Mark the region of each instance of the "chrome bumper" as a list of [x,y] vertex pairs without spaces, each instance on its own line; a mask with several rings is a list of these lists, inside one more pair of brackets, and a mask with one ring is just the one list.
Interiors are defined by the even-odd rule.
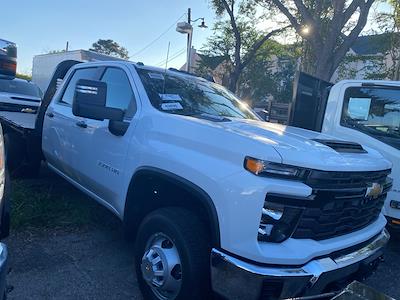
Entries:
[[215,292],[229,299],[259,299],[265,296],[280,298],[284,298],[314,295],[322,293],[328,285],[350,278],[362,273],[366,273],[374,266],[383,253],[383,249],[390,237],[389,233],[384,229],[376,238],[366,245],[359,249],[337,257],[327,257],[313,260],[302,266],[298,267],[273,266],[259,265],[244,261],[229,255],[217,249],[213,249],[211,255],[211,267],[212,285]]

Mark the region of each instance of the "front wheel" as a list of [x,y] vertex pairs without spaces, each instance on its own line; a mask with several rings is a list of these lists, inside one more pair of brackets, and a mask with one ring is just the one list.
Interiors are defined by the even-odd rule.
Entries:
[[139,284],[145,299],[209,299],[210,289],[209,271],[210,267],[209,257],[210,249],[206,232],[203,225],[194,214],[184,209],[178,208],[163,208],[153,212],[145,218],[139,229],[135,246],[135,264]]

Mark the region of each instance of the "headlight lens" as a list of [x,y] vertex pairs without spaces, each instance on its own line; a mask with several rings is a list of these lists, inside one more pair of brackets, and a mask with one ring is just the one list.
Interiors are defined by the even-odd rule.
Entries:
[[307,173],[307,169],[299,167],[282,164],[270,162],[253,158],[251,157],[246,157],[244,161],[244,165],[245,169],[252,173],[256,175],[264,176],[281,177],[292,178],[292,179],[296,178],[300,179],[305,177]]

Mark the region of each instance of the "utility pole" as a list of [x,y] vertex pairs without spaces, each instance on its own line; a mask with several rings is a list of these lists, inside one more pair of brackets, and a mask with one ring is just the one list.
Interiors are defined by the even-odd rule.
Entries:
[[183,34],[187,34],[187,56],[186,67],[186,71],[190,72],[191,70],[191,58],[192,50],[191,52],[192,46],[193,28],[192,24],[200,20],[202,20],[201,24],[197,27],[203,28],[201,29],[207,28],[207,26],[203,17],[198,18],[194,20],[192,20],[191,15],[191,8],[188,8],[187,17],[188,15],[187,22],[181,22],[177,23],[176,31]]
[[[191,57],[192,39],[193,29],[188,32],[187,41],[187,62],[186,71],[189,72],[190,72],[191,64]],[[191,8],[188,8],[188,23],[191,27]]]

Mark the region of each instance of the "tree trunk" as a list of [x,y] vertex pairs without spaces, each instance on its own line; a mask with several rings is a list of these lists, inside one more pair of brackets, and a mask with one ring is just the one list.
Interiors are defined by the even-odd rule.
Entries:
[[235,67],[235,69],[231,74],[230,76],[229,87],[228,87],[231,92],[236,93],[238,88],[238,82],[240,77],[241,71],[239,68]]

